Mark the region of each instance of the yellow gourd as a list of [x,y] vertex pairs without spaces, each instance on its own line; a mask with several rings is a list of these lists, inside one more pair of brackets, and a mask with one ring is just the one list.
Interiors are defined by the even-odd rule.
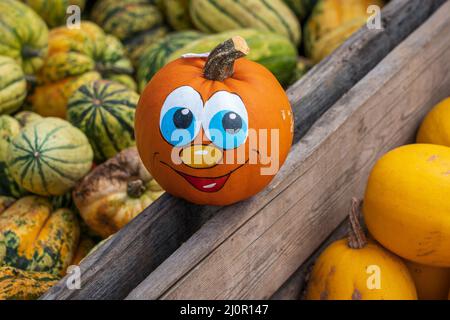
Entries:
[[433,108],[433,110],[427,115],[420,128],[417,137],[417,143],[427,143],[431,144],[442,145],[450,147],[450,98],[447,98]]
[[368,229],[375,239],[389,250],[406,259],[423,264],[450,268],[450,148],[436,145],[416,144],[401,147],[389,152],[378,161],[370,175],[365,195],[364,206],[364,214]]
[[408,268],[414,281],[417,290],[418,298],[421,300],[447,300],[448,291],[450,288],[450,268],[443,268],[428,266],[409,261],[405,261]]
[[350,230],[348,239],[339,240],[330,245],[318,258],[313,268],[306,292],[306,299],[311,300],[412,300],[417,299],[416,289],[410,274],[402,260],[382,247],[373,240],[367,240],[359,224],[358,215],[358,203],[354,198],[350,215]]

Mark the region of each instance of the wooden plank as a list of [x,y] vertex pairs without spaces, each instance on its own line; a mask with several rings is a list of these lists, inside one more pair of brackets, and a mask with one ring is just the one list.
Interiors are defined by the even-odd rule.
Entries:
[[[49,291],[42,299],[120,299],[125,297],[129,291],[138,284],[212,216],[218,212],[219,208],[195,206],[167,195],[154,203],[140,215],[108,241],[107,241],[81,264],[82,280],[83,284],[81,290],[67,290],[66,285],[67,277]],[[364,28],[331,56],[319,64],[305,77],[287,91],[296,117],[296,128],[295,143],[322,114],[360,79],[392,49],[435,11],[445,0],[430,0],[426,2],[419,0],[392,0],[384,9],[382,15],[385,29],[380,31],[368,30]],[[263,205],[272,199],[272,190],[278,185],[274,183],[258,198],[261,203],[254,207],[250,203],[235,205],[233,210],[237,212],[242,208],[255,212]],[[234,225],[230,223],[230,231]],[[270,195],[267,199],[264,195]]]
[[433,106],[450,93],[450,22],[450,1],[447,1],[430,19],[390,54],[360,82],[345,95],[321,118],[301,141],[294,146],[286,164],[269,188],[248,201],[222,209],[129,294],[128,299],[263,299],[270,298],[276,291],[314,251],[323,241],[345,218],[349,209],[351,196],[362,197],[368,174],[376,159],[389,150],[412,140],[422,118]]

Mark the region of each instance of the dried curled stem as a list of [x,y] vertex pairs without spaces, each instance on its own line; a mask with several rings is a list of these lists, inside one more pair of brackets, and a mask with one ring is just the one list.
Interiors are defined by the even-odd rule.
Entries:
[[348,242],[348,246],[353,249],[360,249],[364,248],[367,244],[367,239],[363,229],[362,228],[360,222],[360,201],[354,197],[352,200],[352,206],[351,211],[349,215],[349,225]]
[[234,36],[218,46],[210,53],[204,68],[204,77],[209,80],[222,81],[232,76],[234,72],[234,64],[236,60],[245,56],[249,53],[249,48],[245,40],[239,36]]

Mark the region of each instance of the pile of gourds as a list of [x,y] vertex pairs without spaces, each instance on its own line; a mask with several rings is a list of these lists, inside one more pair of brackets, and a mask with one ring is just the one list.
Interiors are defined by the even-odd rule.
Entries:
[[[68,266],[79,263],[96,243],[116,232],[162,194],[162,190],[142,165],[134,145],[134,114],[139,94],[156,72],[169,62],[184,54],[208,52],[221,42],[235,35],[244,37],[251,49],[248,58],[265,66],[286,86],[296,81],[346,39],[367,20],[367,0],[250,0],[246,1],[180,0],[0,0],[0,280],[0,299],[26,299],[38,297],[66,273]],[[77,25],[76,8],[81,11],[81,21]]]
[[417,143],[396,148],[379,159],[370,174],[363,202],[362,210],[369,234],[368,240],[359,224],[358,215],[358,206],[355,201],[350,218],[350,230],[349,237],[331,244],[316,260],[306,292],[306,299],[399,299],[450,300],[450,104],[449,97],[436,106],[426,117],[417,134]]

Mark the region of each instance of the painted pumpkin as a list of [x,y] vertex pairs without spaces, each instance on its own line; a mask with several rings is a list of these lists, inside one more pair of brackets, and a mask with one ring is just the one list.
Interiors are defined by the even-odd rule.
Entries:
[[413,280],[406,266],[401,259],[388,251],[372,240],[368,240],[361,228],[358,217],[358,202],[354,200],[352,211],[350,215],[350,229],[348,239],[339,240],[331,244],[317,259],[310,276],[305,298],[309,300],[417,300],[417,295]]
[[48,29],[45,23],[31,8],[20,2],[15,0],[1,0],[0,3],[0,56],[8,56],[16,60],[16,62],[22,66],[22,68],[27,75],[32,75],[42,67],[44,59],[47,53]]
[[442,268],[423,265],[408,261],[405,262],[415,283],[419,300],[447,300],[448,291],[450,288],[450,268]]
[[79,241],[79,225],[76,215],[68,209],[60,209],[53,211],[50,203],[47,199],[35,196],[27,196],[18,200],[0,215],[0,265],[6,265],[29,271],[47,272],[56,275],[64,275],[67,268],[72,260]]
[[21,0],[24,2],[39,14],[49,27],[56,27],[65,24],[68,16],[66,12],[69,6],[74,5],[78,6],[82,11],[84,8],[86,0]]
[[227,205],[247,198],[262,190],[273,178],[284,161],[291,146],[293,133],[293,115],[286,93],[271,72],[262,66],[246,59],[239,59],[250,51],[245,41],[242,37],[233,37],[220,45],[212,51],[208,58],[180,58],[168,64],[154,76],[143,92],[136,113],[135,128],[137,145],[141,157],[146,167],[164,189],[173,195],[198,204]]
[[59,277],[48,273],[24,271],[16,268],[6,266],[2,266],[0,269],[0,300],[36,300],[58,282]]
[[365,193],[364,206],[364,213],[366,224],[373,237],[389,250],[404,258],[419,263],[439,267],[450,267],[450,203],[449,199],[450,181],[450,147],[426,144],[416,144],[400,147],[386,154],[377,162],[370,175]]
[[62,195],[69,191],[91,168],[93,159],[93,151],[85,135],[77,128],[73,126],[68,122],[58,118],[44,118],[44,119],[31,123],[22,130],[20,135],[13,138],[10,142],[7,157],[7,166],[11,175],[20,186],[33,193],[45,196],[55,196]]
[[93,23],[85,21],[81,22],[80,29],[70,29],[64,26],[53,29],[49,35],[49,53],[43,67],[38,74],[38,84],[31,99],[33,110],[43,116],[66,117],[68,99],[80,86],[94,80],[113,77],[119,74],[129,80],[124,84],[133,83],[133,90],[137,87],[130,75],[134,72],[130,61],[125,55],[124,49],[118,39],[104,33],[101,28]]
[[12,58],[4,56],[0,56],[0,114],[11,114],[21,107],[27,95],[27,86],[24,73],[23,72],[20,65]]
[[422,124],[419,130],[417,137],[417,143],[426,143],[431,144],[442,145],[450,147],[450,98],[447,98],[440,103],[427,115]]
[[320,61],[330,54],[349,38],[352,34],[365,25],[370,16],[367,12],[367,8],[371,5],[376,5],[383,8],[384,0],[319,0],[315,6],[311,15],[305,24],[304,33],[304,44],[306,55],[316,63]]
[[85,177],[76,187],[73,192],[73,199],[85,223],[95,232],[102,237],[105,238],[118,231],[136,216],[140,213],[163,193],[161,188],[147,171],[139,158],[136,148],[129,148],[119,153],[113,158],[98,166]]
[[75,126],[84,132],[88,138],[93,148],[95,161],[100,163],[112,157],[122,150],[131,147],[135,145],[134,132],[134,121],[135,111],[139,98],[138,94],[122,85],[110,81],[102,80],[97,80],[89,83],[80,87],[69,100],[67,117],[69,121]]

